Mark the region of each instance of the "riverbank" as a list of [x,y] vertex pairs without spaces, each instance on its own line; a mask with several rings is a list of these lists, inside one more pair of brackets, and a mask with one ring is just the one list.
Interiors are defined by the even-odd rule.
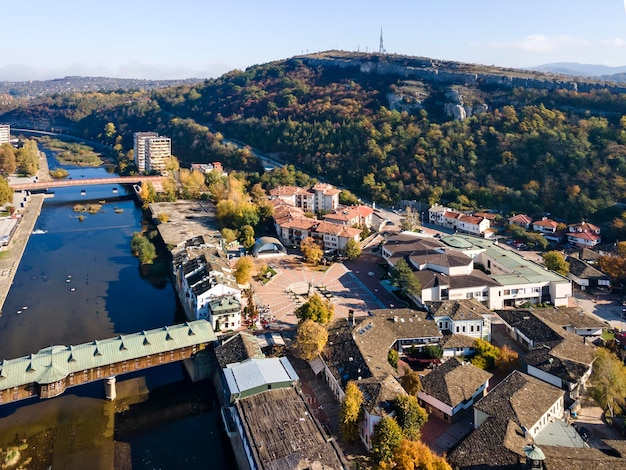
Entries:
[[[41,211],[45,197],[45,194],[36,194],[30,196],[26,202],[25,206],[18,211],[21,218],[19,223],[8,245],[0,250],[0,316],[2,313],[2,309],[14,279],[15,274],[21,260],[27,244]],[[45,152],[39,151],[39,168],[36,176],[39,181],[50,181],[49,168]]]

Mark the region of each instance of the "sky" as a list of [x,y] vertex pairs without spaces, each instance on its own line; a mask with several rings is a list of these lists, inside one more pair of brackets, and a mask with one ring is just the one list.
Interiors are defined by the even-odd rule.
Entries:
[[4,0],[0,8],[0,81],[42,80],[72,75],[156,79],[204,78],[217,77],[228,71],[308,53],[336,49],[348,51],[378,52],[382,27],[385,50],[392,53],[507,67],[531,67],[553,62],[572,62],[613,66],[626,66],[626,0],[393,0],[384,2],[371,0],[108,0],[100,2],[89,0]]

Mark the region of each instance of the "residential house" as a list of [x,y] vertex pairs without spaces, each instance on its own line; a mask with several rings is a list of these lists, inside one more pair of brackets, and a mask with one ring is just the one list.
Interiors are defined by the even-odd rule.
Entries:
[[581,338],[550,321],[548,311],[541,317],[537,316],[534,311],[526,310],[503,310],[496,312],[504,322],[508,333],[529,351],[523,358],[527,373],[566,391],[568,402],[575,400],[582,392],[592,371],[592,365],[595,357],[594,348],[586,342],[585,338]]
[[134,161],[138,171],[143,172],[147,170],[146,163],[146,154],[147,140],[151,138],[157,138],[159,133],[153,132],[135,132],[133,135],[133,139]]
[[201,319],[208,319],[215,331],[226,330],[238,330],[241,325],[241,292],[234,278],[231,267],[225,254],[221,250],[210,247],[195,247],[186,247],[173,256],[173,266],[175,278],[175,286],[186,315],[190,320]]
[[563,239],[565,232],[558,229],[559,223],[553,220],[546,217],[544,217],[540,220],[534,221],[532,224],[533,230],[539,232],[543,235],[546,240],[556,243],[560,243]]
[[490,342],[491,336],[491,318],[492,312],[476,299],[471,299],[451,300],[427,303],[430,317],[436,322],[438,327],[445,335],[458,334],[468,336],[474,339],[484,339]]
[[555,221],[546,217],[542,217],[542,219],[533,222],[532,225],[533,230],[544,234],[549,233],[547,234],[552,234],[557,232],[559,224]]
[[343,252],[349,240],[359,241],[360,239],[361,230],[360,229],[328,222],[320,221],[315,227],[312,236],[316,239],[321,240],[324,249],[339,252]]
[[202,173],[207,174],[213,171],[220,175],[225,176],[227,175],[222,166],[221,162],[213,162],[209,163],[192,163],[189,168],[193,171],[199,171]]
[[451,358],[421,378],[422,388],[417,395],[419,402],[429,413],[433,413],[446,421],[454,422],[461,411],[470,409],[472,405],[486,394],[492,374],[468,363],[459,360],[455,358]]
[[533,310],[532,314],[542,321],[556,326],[569,333],[574,334],[580,337],[595,338],[601,336],[606,324],[595,317],[586,313],[582,310],[578,308],[562,307],[557,309],[553,308],[542,308]]
[[572,256],[567,256],[566,259],[570,267],[567,276],[577,286],[582,290],[599,288],[602,289],[610,289],[611,285],[611,278],[593,266],[582,260]]
[[322,183],[318,183],[311,188],[303,188],[295,186],[282,186],[275,188],[270,191],[270,199],[279,198],[304,211],[313,213],[320,212],[334,211],[338,208],[340,190],[328,184]]
[[444,214],[453,210],[444,206],[436,205],[429,208],[429,221],[431,224],[440,225],[444,225]]
[[453,357],[466,357],[475,353],[475,342],[476,338],[461,334],[455,334],[445,334],[440,344],[442,351],[442,357],[447,359]]
[[359,434],[368,451],[371,450],[371,442],[375,427],[382,419],[388,416],[394,416],[393,403],[396,398],[407,394],[398,381],[392,375],[388,375],[381,379],[377,378],[370,378],[357,381],[356,384],[363,395],[364,402],[362,407],[363,411],[363,417],[359,427]]
[[324,215],[324,220],[331,223],[345,225],[353,227],[371,227],[372,223],[373,208],[366,206],[360,205],[358,206],[349,206],[338,209],[333,212]]
[[474,430],[448,454],[448,461],[453,468],[466,470],[481,468],[505,469],[522,468],[521,464],[526,461],[524,448],[554,420],[560,420],[564,413],[563,391],[545,382],[518,371],[514,371],[474,404]]
[[488,218],[478,216],[474,215],[460,215],[457,219],[456,228],[459,232],[477,236],[483,236],[491,226],[490,221]]
[[508,223],[511,225],[516,225],[525,228],[526,230],[530,229],[531,224],[532,222],[532,218],[531,218],[525,214],[518,214],[513,216],[508,219]]
[[593,247],[599,245],[601,242],[601,236],[593,232],[589,232],[567,231],[567,241],[573,245],[581,247]]

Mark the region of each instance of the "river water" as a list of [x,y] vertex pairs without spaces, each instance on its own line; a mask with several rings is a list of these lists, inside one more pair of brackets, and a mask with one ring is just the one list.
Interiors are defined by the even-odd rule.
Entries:
[[[28,243],[0,317],[0,360],[24,356],[52,345],[71,345],[156,328],[184,320],[177,308],[174,290],[169,280],[154,284],[141,277],[138,260],[130,254],[130,239],[141,227],[142,211],[129,196],[131,188],[120,185],[56,188],[54,197],[46,200],[37,223]],[[172,364],[118,377],[118,381],[145,384],[150,391],[148,401],[132,406],[124,415],[115,415],[116,429],[122,421],[124,431],[114,437],[130,445],[132,469],[196,467],[234,469],[228,443],[221,431],[217,402],[209,382],[192,385],[186,377],[181,364]],[[44,429],[59,427],[53,453],[54,468],[86,468],[87,461],[95,468],[112,468],[111,433],[111,404],[104,400],[103,383],[96,383],[70,389],[61,397],[43,401],[37,398],[0,407],[0,446],[12,435],[28,435]],[[72,179],[112,176],[105,168],[85,168],[62,166],[68,170]],[[81,222],[72,207],[88,200],[94,202],[105,200],[101,212],[94,215],[87,213]],[[177,413],[171,411],[171,397],[188,396],[196,405],[176,403]],[[61,166],[49,151],[48,158],[50,169]],[[72,443],[60,445],[67,431],[72,438]],[[76,414],[94,417],[85,424]],[[181,407],[194,412],[180,412]]]

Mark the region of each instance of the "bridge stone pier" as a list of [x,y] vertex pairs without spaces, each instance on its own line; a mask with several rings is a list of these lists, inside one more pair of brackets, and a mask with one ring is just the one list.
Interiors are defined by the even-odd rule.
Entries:
[[206,355],[202,353],[217,338],[210,323],[205,320],[198,320],[152,330],[129,334],[72,346],[53,346],[27,356],[0,362],[0,405],[36,396],[43,398],[51,398],[62,394],[67,388],[99,380],[104,380],[106,398],[114,401],[116,397],[116,376],[173,362],[184,361],[188,370],[198,361],[198,369],[206,375],[204,364]]
[[113,376],[111,377],[107,377],[105,381],[105,395],[108,400],[113,401],[116,399],[116,378],[117,377]]

